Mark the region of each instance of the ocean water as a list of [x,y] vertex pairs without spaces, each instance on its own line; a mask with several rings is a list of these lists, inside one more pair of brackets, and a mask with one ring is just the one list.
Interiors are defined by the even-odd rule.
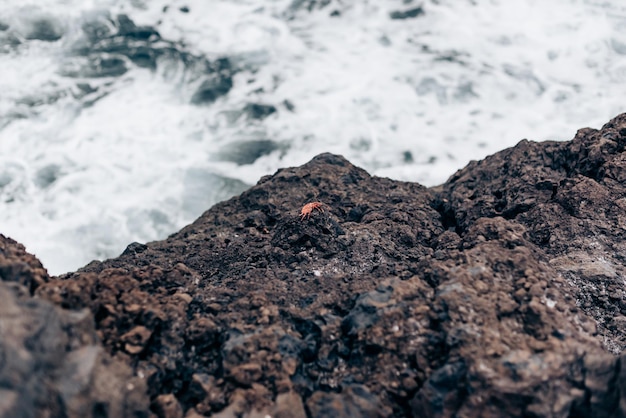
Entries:
[[92,260],[118,256],[129,243],[162,239],[190,222],[215,203],[241,192],[280,167],[299,165],[321,152],[338,153],[376,175],[436,186],[472,159],[479,159],[523,140],[570,140],[579,127],[598,127],[626,109],[626,4],[621,0],[423,0],[182,0],[3,0],[0,11],[0,232],[22,242],[54,274],[74,270]]

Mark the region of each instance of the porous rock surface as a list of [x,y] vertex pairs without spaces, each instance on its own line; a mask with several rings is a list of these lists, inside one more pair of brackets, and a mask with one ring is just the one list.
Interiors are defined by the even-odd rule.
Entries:
[[[301,167],[281,169],[237,197],[213,207],[192,224],[161,242],[131,244],[119,258],[90,264],[75,273],[35,281],[33,303],[53,303],[55,312],[88,309],[94,316],[97,338],[107,355],[133,369],[133,378],[145,382],[150,405],[143,416],[176,417],[563,417],[626,417],[626,303],[624,272],[626,214],[626,115],[620,115],[599,130],[581,129],[571,142],[525,142],[461,169],[443,185],[433,188],[371,176],[339,156],[324,153]],[[314,201],[324,202],[323,211],[314,211],[307,220],[298,216],[302,205]]]
[[9,418],[48,417],[64,417],[68,418],[130,416],[147,412],[148,403],[144,381],[133,376],[132,369],[126,362],[110,357],[96,336],[93,316],[89,310],[68,310],[62,309],[45,300],[32,297],[32,291],[50,279],[38,259],[26,252],[23,246],[0,234],[0,416]]

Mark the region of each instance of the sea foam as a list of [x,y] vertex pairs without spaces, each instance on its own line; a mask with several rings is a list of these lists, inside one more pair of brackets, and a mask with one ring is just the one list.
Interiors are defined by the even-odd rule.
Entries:
[[[337,152],[376,175],[436,185],[472,159],[479,159],[526,138],[533,140],[569,140],[583,126],[597,127],[624,110],[626,90],[626,7],[619,1],[442,1],[406,4],[402,1],[289,1],[285,0],[171,1],[112,0],[107,1],[9,0],[0,21],[0,201],[0,232],[24,243],[55,274],[75,269],[94,259],[116,256],[130,243],[161,239],[192,221],[213,204],[240,192],[280,167],[302,164],[320,152]],[[154,43],[161,51],[154,68],[109,52],[97,54],[80,50],[89,44],[84,27],[98,21],[104,31],[114,27],[118,15],[125,14],[139,27],[152,27],[161,37]],[[191,98],[206,78],[201,66],[225,57],[232,72],[232,88],[209,103],[194,105]],[[85,72],[107,58],[109,74]],[[250,104],[274,110],[250,117]]]

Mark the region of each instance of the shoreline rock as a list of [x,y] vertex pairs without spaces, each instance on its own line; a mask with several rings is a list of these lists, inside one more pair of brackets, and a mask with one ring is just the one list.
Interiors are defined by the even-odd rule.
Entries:
[[[164,417],[233,416],[320,417],[625,417],[626,409],[626,288],[624,281],[626,214],[626,113],[607,123],[601,130],[581,129],[571,142],[523,142],[461,169],[444,184],[434,188],[372,176],[339,156],[324,153],[301,167],[282,169],[233,199],[215,205],[190,225],[162,241],[132,245],[118,258],[92,263],[74,273],[49,278],[32,257],[26,269],[12,267],[5,254],[27,257],[14,242],[0,246],[0,279],[29,287],[14,306],[26,305],[31,291],[33,303],[45,304],[59,315],[89,311],[95,324],[93,343],[122,368],[116,376],[129,376],[144,385],[143,402],[135,391],[134,414]],[[298,210],[307,202],[322,201],[326,210],[301,221]],[[0,396],[0,416],[8,398]]]
[[148,402],[144,380],[134,377],[132,367],[121,359],[112,359],[97,338],[93,316],[88,309],[76,310],[63,309],[40,298],[32,297],[32,290],[51,279],[35,257],[25,252],[24,247],[0,234],[0,321],[0,417],[57,417],[80,418],[88,416],[136,416],[147,411]]

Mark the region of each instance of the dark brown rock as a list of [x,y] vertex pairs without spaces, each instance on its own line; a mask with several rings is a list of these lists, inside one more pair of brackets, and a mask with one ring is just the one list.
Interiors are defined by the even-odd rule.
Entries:
[[128,332],[121,336],[121,340],[124,344],[125,351],[131,354],[138,354],[143,350],[153,332],[145,327],[140,325],[135,327]]
[[301,397],[295,392],[281,393],[276,398],[276,405],[270,415],[275,418],[305,418],[307,417]]
[[25,286],[32,294],[38,286],[48,281],[49,279],[48,273],[37,258],[31,254],[27,253],[24,246],[5,236],[0,234],[0,280],[7,282],[16,282]]
[[624,285],[626,244],[623,238],[626,230],[626,152],[626,113],[607,123],[601,130],[580,129],[572,141],[536,143],[526,141],[479,162],[474,162],[458,172],[443,186],[442,209],[447,215],[448,224],[461,233],[481,217],[501,216],[526,227],[529,240],[540,247],[545,259],[572,287],[578,306],[595,319],[604,347],[617,355],[626,348],[626,328],[618,326],[612,319],[626,313],[626,289]]
[[155,401],[153,406],[159,418],[183,418],[183,411],[181,406],[176,398],[173,394],[163,394],[156,397]]
[[129,365],[108,355],[97,339],[93,317],[88,310],[68,311],[55,306],[47,301],[32,297],[28,289],[49,279],[40,264],[32,255],[25,253],[22,246],[0,235],[0,270],[4,271],[0,285],[0,388],[0,417],[59,417],[112,416],[127,417],[148,416],[145,382],[135,378]]
[[[466,417],[626,417],[626,357],[618,357],[626,346],[625,245],[626,115],[620,115],[600,130],[582,129],[572,141],[537,143],[526,141],[458,171],[446,184],[435,188],[370,176],[341,157],[324,153],[301,167],[281,169],[239,196],[215,206],[190,225],[163,241],[134,246],[116,259],[92,263],[77,272],[58,277],[34,279],[36,296],[64,307],[90,309],[105,352],[133,367],[137,377],[147,385],[153,413],[162,416],[255,417],[259,416]],[[299,214],[303,204],[320,200],[325,209],[301,220]],[[0,412],[12,408],[19,394],[0,391]],[[54,345],[43,351],[42,361],[55,361],[66,352]]]

